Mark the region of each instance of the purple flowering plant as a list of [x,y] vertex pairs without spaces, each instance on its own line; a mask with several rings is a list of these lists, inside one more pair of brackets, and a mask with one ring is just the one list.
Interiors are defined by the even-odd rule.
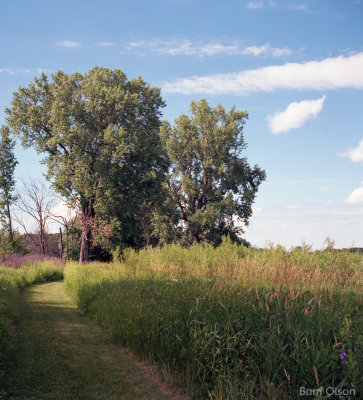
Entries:
[[344,367],[347,363],[347,354],[344,349],[340,354],[341,362]]

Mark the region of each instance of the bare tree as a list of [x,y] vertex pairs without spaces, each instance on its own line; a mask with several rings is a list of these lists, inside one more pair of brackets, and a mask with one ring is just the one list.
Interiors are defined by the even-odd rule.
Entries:
[[[50,219],[55,222],[64,227],[66,244],[65,248],[66,252],[66,259],[69,260],[69,253],[70,239],[72,239],[70,233],[72,229],[73,229],[80,211],[80,209],[77,201],[75,200],[71,202],[72,203],[61,201],[64,206],[64,212],[59,212],[58,208],[53,209],[50,213]],[[60,258],[63,259],[63,240],[62,229],[60,226]],[[63,199],[57,197],[61,200]]]
[[[29,178],[26,180],[21,180],[23,186],[22,190],[17,194],[18,198],[15,203],[16,208],[14,212],[15,220],[24,230],[29,237],[35,238],[36,244],[39,248],[42,255],[46,255],[48,250],[47,247],[47,239],[48,225],[52,215],[51,213],[56,203],[56,195],[50,190],[48,188],[43,181],[35,179]],[[30,229],[34,229],[34,224],[36,227],[35,229],[36,235],[31,235]]]

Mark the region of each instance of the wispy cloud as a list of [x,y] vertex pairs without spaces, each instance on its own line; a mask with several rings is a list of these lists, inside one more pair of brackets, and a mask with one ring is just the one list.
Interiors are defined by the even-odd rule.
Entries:
[[36,73],[39,74],[46,73],[50,73],[52,70],[48,68],[37,67],[39,68],[36,68]]
[[32,72],[32,70],[24,68],[16,69],[18,68],[0,68],[0,73],[4,73],[10,75],[27,74],[33,73]]
[[260,9],[264,7],[264,6],[263,2],[257,1],[249,1],[247,5],[247,9]]
[[[363,204],[363,187],[359,187],[361,188],[354,189],[353,191],[348,197],[345,201],[346,204]],[[362,183],[363,185],[363,182]]]
[[283,4],[279,4],[275,1],[264,2],[262,1],[249,1],[247,4],[246,8],[251,10],[255,9],[266,9],[270,8],[275,9],[284,9],[296,11],[303,11],[307,12],[309,11],[308,6],[306,3],[302,3],[298,4],[291,2],[287,4],[281,5]]
[[155,39],[150,41],[144,41],[142,40],[129,42],[126,46],[126,51],[133,53],[139,54],[143,54],[147,52],[153,53],[161,55],[170,55],[174,56],[179,55],[196,55],[196,49],[189,40],[163,40]]
[[288,106],[284,111],[275,113],[274,115],[267,117],[268,125],[272,133],[277,134],[285,133],[293,129],[299,128],[305,124],[306,122],[315,117],[321,112],[326,96],[322,96],[320,99],[314,100],[306,100],[299,102],[294,102],[288,105]]
[[308,11],[308,7],[307,4],[301,4],[289,3],[288,5],[288,9],[298,11]]
[[265,246],[267,240],[276,243],[280,243],[287,247],[299,245],[303,241],[313,244],[315,249],[320,248],[323,244],[327,236],[331,237],[336,240],[336,246],[339,248],[351,246],[354,241],[356,246],[362,245],[363,229],[363,224],[356,224],[357,218],[363,217],[363,204],[325,203],[316,203],[306,204],[307,203],[265,207],[262,213],[253,215],[246,230],[245,238],[253,244],[260,246]]
[[[361,140],[358,145],[357,147],[350,149],[346,152],[342,154],[341,155],[341,156],[345,156],[350,158],[351,161],[356,162],[363,162],[363,140]],[[353,191],[348,197],[345,201],[346,204],[363,204],[363,187],[359,187],[361,188],[354,189]],[[363,181],[362,184],[363,186]]]
[[328,186],[323,186],[317,189],[316,188],[316,193],[323,193],[329,191],[335,190],[336,188],[336,186],[334,185],[330,185]]
[[293,51],[286,47],[282,48],[273,47],[267,43],[260,46],[245,46],[241,42],[223,43],[216,41],[205,43],[194,43],[187,39],[177,39],[165,40],[155,39],[150,41],[135,41],[129,42],[126,46],[126,51],[137,54],[154,53],[154,54],[176,56],[180,55],[197,56],[231,55],[238,55],[257,56],[264,55],[276,57],[280,57],[292,54]]
[[346,152],[341,154],[341,156],[345,157],[349,157],[351,161],[356,162],[363,162],[363,140],[361,140],[358,146],[354,148],[350,149]]
[[302,63],[288,63],[280,66],[268,66],[252,70],[248,70],[227,74],[218,74],[206,76],[196,76],[179,79],[173,82],[168,82],[164,83],[163,88],[165,92],[171,92],[187,94],[199,93],[214,94],[227,94],[244,95],[251,92],[270,91],[281,89],[314,90],[331,90],[345,88],[363,89],[363,52],[347,57],[342,56],[324,59],[321,61],[313,61]]
[[11,75],[31,74],[36,74],[38,75],[42,73],[42,72],[46,73],[52,71],[49,69],[47,69],[39,67],[35,69],[19,68],[0,68],[0,73]]
[[286,47],[282,48],[275,48],[270,46],[272,45],[268,44],[265,44],[261,46],[250,46],[246,47],[241,50],[241,54],[248,55],[258,56],[261,55],[269,55],[274,57],[278,57],[290,55],[294,52],[292,50]]
[[71,41],[63,40],[65,41],[61,41],[57,42],[57,46],[61,47],[72,48],[76,48],[80,47],[80,43],[79,42]]
[[114,43],[110,42],[98,42],[94,43],[95,46],[102,47],[110,47],[114,45]]

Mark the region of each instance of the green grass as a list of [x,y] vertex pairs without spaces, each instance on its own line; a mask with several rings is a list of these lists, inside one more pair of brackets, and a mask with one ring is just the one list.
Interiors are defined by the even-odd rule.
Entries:
[[12,348],[10,352],[12,365],[5,370],[5,375],[1,386],[3,399],[30,400],[76,400],[80,399],[111,400],[134,400],[138,399],[165,400],[170,398],[158,388],[146,373],[137,366],[123,350],[115,346],[107,335],[91,322],[88,317],[78,311],[76,307],[65,294],[63,281],[32,286],[24,291],[13,305],[12,315],[16,317],[18,323],[11,339]]
[[[362,395],[361,379],[362,373],[362,257],[358,254],[329,250],[313,253],[304,248],[287,251],[280,247],[264,250],[247,249],[233,245],[227,239],[220,248],[197,246],[187,249],[176,246],[167,246],[162,249],[146,249],[137,254],[131,250],[125,253],[123,262],[114,264],[67,265],[65,271],[67,289],[75,302],[124,345],[173,374],[176,380],[187,387],[194,399],[297,399],[300,387],[313,389],[329,387],[355,389],[357,398]],[[343,367],[339,356],[344,349],[347,353],[347,364]]]
[[37,263],[27,265],[21,268],[7,268],[0,265],[0,384],[1,378],[4,374],[4,369],[8,361],[9,340],[13,335],[15,331],[14,319],[12,315],[11,306],[17,302],[20,294],[20,289],[35,283],[58,280],[63,278],[63,267],[55,265],[49,262],[35,262]]

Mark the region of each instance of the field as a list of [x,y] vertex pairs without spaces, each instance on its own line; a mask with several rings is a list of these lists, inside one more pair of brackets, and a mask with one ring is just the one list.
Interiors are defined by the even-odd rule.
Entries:
[[128,250],[119,262],[112,264],[67,264],[65,270],[67,291],[79,307],[87,312],[118,341],[142,357],[154,363],[178,384],[185,386],[193,399],[298,399],[300,394],[319,393],[339,393],[362,396],[361,378],[363,374],[362,364],[362,274],[363,260],[361,254],[329,249],[313,252],[303,247],[288,251],[279,246],[264,250],[252,249],[235,246],[227,238],[219,248],[197,245],[187,249],[172,245],[159,249],[146,248],[138,253]]

